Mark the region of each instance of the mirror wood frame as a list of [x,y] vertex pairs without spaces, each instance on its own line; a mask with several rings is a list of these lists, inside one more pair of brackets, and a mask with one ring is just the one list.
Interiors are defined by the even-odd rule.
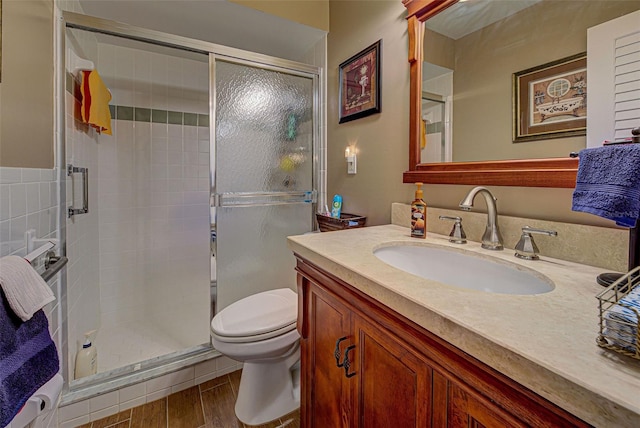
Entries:
[[410,66],[409,169],[403,173],[403,183],[420,182],[434,184],[457,184],[566,188],[574,188],[578,166],[578,158],[555,158],[465,162],[433,163],[420,163],[420,120],[422,85],[424,21],[458,2],[458,0],[402,0],[407,12],[409,43],[408,59]]

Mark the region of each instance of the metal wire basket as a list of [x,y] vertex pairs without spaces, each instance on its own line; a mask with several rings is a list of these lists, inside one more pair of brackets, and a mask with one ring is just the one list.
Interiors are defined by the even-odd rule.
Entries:
[[600,332],[595,342],[601,347],[612,350],[636,359],[640,359],[640,287],[636,288],[640,283],[640,265],[624,275],[596,296],[599,301]]

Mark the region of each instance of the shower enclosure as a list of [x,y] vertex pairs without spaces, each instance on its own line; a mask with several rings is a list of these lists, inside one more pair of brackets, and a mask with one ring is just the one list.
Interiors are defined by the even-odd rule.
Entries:
[[[243,297],[263,290],[285,287],[295,288],[294,259],[286,247],[286,236],[312,231],[316,192],[316,154],[319,137],[319,73],[316,67],[233,49],[66,12],[63,49],[66,59],[64,103],[65,117],[63,155],[70,172],[64,184],[67,207],[88,206],[87,212],[69,210],[65,220],[66,252],[70,260],[66,281],[65,366],[72,401],[217,356],[210,343],[209,326],[214,312]],[[81,75],[91,69],[97,70],[111,92],[112,135],[101,134],[81,120]],[[98,348],[98,374],[74,379],[74,358],[87,331]]]
[[421,151],[422,155],[426,160],[425,162],[446,162],[447,147],[445,135],[445,130],[446,102],[433,95],[429,96],[422,95],[421,107],[425,144]]
[[423,90],[421,104],[422,135],[421,140],[421,155],[425,162],[452,162],[452,130],[453,108],[453,70],[423,61],[423,80],[422,84]]

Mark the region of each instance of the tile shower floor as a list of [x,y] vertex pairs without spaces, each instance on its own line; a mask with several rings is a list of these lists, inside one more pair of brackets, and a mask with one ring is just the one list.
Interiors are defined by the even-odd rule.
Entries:
[[[249,427],[238,420],[235,415],[234,409],[240,378],[241,371],[236,371],[182,391],[172,394],[167,397],[82,426],[79,428],[244,428]],[[295,412],[280,419],[264,425],[259,428],[300,428],[299,412]]]
[[173,339],[158,328],[149,324],[138,323],[131,325],[100,329],[95,340],[98,351],[98,372],[100,373],[172,353],[184,348],[185,344]]

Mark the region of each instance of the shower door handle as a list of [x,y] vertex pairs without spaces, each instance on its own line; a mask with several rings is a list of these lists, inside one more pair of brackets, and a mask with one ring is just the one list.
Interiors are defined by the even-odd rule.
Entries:
[[[74,178],[73,177],[74,174],[78,173],[82,174],[83,190],[83,202],[81,208],[74,208],[73,203],[68,209],[68,217],[70,218],[75,215],[88,213],[89,209],[88,205],[89,201],[89,189],[88,172],[88,168],[84,167],[76,167],[71,164],[67,165],[67,176]],[[76,201],[75,199],[72,194],[72,201]],[[76,187],[72,185],[72,191],[74,194],[73,189]]]

